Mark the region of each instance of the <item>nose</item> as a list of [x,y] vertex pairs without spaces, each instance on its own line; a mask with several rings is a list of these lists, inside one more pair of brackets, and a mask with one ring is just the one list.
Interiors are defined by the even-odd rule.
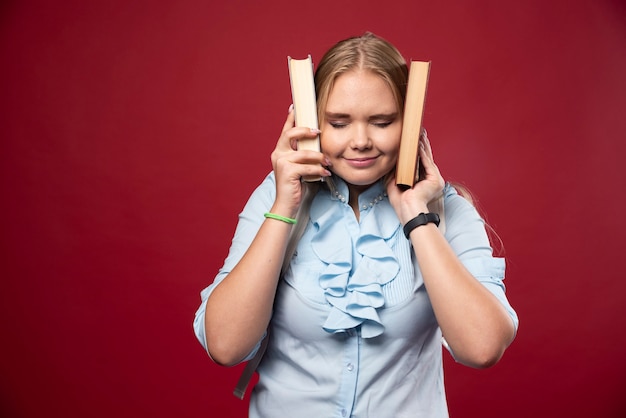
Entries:
[[366,125],[362,124],[355,124],[353,134],[351,140],[351,145],[353,149],[369,149],[371,146],[371,141],[368,130]]

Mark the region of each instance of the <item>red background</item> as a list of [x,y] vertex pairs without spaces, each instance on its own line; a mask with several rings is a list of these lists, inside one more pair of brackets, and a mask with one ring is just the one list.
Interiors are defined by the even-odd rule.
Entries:
[[225,257],[239,212],[247,198],[271,167],[269,158],[290,104],[286,57],[318,57],[337,40],[370,30],[394,42],[408,59],[427,59],[433,62],[425,120],[444,177],[464,183],[478,195],[480,205],[506,245],[508,294],[521,319],[518,338],[497,367],[482,372],[459,366],[446,357],[446,379],[452,417],[617,417],[626,414],[624,238],[626,123],[626,8],[622,1],[531,0],[519,2],[353,1],[271,2],[249,1],[74,1],[7,1],[0,6],[0,267],[0,416],[5,417],[244,417],[247,405],[230,394],[241,369],[223,369],[211,363],[193,336],[191,324],[201,291],[211,280]]

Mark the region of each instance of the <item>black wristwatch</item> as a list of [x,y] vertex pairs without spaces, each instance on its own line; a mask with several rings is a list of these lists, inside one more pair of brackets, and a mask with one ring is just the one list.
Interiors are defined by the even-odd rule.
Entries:
[[440,223],[440,219],[437,213],[421,213],[420,214],[406,223],[403,228],[404,233],[407,239],[409,239],[411,231],[416,228],[420,226],[425,225],[429,223],[434,223],[438,227]]

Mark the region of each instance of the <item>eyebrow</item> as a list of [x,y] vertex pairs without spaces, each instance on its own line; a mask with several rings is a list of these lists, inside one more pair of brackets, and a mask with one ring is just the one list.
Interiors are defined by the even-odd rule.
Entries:
[[342,113],[326,112],[325,114],[326,118],[333,119],[346,119],[350,117],[348,114]]
[[[395,119],[399,115],[399,111],[386,114],[379,114],[371,115],[368,120],[391,119]],[[348,119],[351,117],[349,114],[341,113],[329,112],[325,113],[326,118],[331,119]]]

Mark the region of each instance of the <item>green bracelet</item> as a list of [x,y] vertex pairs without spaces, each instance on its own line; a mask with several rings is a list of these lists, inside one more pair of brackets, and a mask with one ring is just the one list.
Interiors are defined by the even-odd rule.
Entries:
[[264,218],[269,218],[282,221],[289,224],[296,224],[297,220],[293,218],[286,217],[268,212],[264,214]]

